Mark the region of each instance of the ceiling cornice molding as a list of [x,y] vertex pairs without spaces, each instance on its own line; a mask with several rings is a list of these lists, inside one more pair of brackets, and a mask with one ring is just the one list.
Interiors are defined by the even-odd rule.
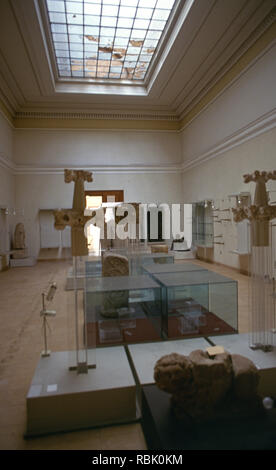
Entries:
[[178,121],[178,117],[174,114],[136,113],[102,113],[80,112],[58,112],[24,111],[20,111],[15,113],[15,119],[65,119],[88,120],[96,120],[94,119],[103,120],[147,120],[154,121],[158,120],[173,121]]
[[109,130],[144,131],[179,131],[179,122],[178,117],[172,114],[146,113],[121,113],[115,112],[111,113],[85,112],[57,112],[25,111],[16,113],[14,119],[14,127],[17,129],[46,129],[99,130]]
[[[219,87],[221,92],[227,87],[232,80],[236,78],[238,74],[242,73],[250,64],[265,52],[267,48],[271,46],[275,42],[276,28],[276,7],[271,10],[271,11],[257,28],[253,32],[236,52],[228,61],[220,71],[210,82],[203,86],[200,92],[185,109],[178,108],[179,119],[182,123],[182,126],[192,120],[202,109],[206,105],[202,102],[209,104],[214,98],[209,95],[213,95],[212,91]],[[219,89],[214,93],[219,94]]]
[[232,75],[223,78],[222,83],[218,83],[215,91],[211,90],[204,98],[199,105],[194,108],[185,118],[180,121],[180,125],[179,132],[181,133],[188,127],[203,113],[214,103],[252,67],[257,62],[276,45],[276,38],[274,41],[269,43],[269,45],[265,49],[260,52],[260,54],[253,59],[246,65],[245,61],[242,68],[238,67],[236,71],[232,70]]
[[[166,173],[164,174],[178,173],[181,169],[181,163],[174,165],[153,165],[149,166],[145,165],[135,166],[130,165],[102,166],[97,165],[76,166],[69,165],[70,169],[75,169],[87,171],[91,171],[95,174],[147,174]],[[64,175],[64,170],[68,165],[64,167],[36,167],[17,165],[13,169],[13,173],[16,175]]]
[[251,122],[231,135],[226,137],[221,141],[215,144],[205,152],[199,155],[195,155],[193,158],[188,161],[183,162],[181,169],[183,173],[188,171],[192,169],[213,159],[237,146],[242,144],[251,139],[272,129],[276,127],[276,108],[271,111],[265,114],[256,120]]
[[[175,130],[182,130],[210,104],[235,80],[253,63],[265,53],[267,49],[271,47],[275,41],[275,37],[276,25],[275,21],[276,15],[276,7],[254,33],[256,35],[254,42],[252,34],[251,40],[254,44],[247,48],[243,55],[239,52],[236,57],[231,59],[231,66],[228,62],[228,70],[223,73],[217,78],[216,82],[203,89],[201,94],[197,96],[197,100],[190,106],[180,116],[175,113],[153,113],[141,112],[137,113],[125,112],[113,112],[61,111],[21,111],[15,112],[13,116],[15,128],[27,128],[31,127],[35,128],[46,127],[52,128],[56,124],[58,128],[62,127],[66,128],[71,120],[70,127],[73,129],[75,124],[78,129],[81,122],[86,122],[89,128],[93,128],[100,129],[102,124],[102,129],[109,128],[109,123],[106,127],[105,121],[113,121],[113,125],[114,129],[123,127],[123,121],[133,123],[128,127],[133,128],[136,120],[138,129],[141,128],[141,122],[164,122],[160,130],[164,129],[165,122],[168,122],[168,131],[173,124]],[[34,120],[40,121],[36,125],[32,125]],[[66,121],[68,122],[61,126],[61,121]],[[116,125],[117,120],[122,122],[120,124]],[[101,121],[98,125],[96,121]]]
[[[207,62],[205,73],[197,76],[194,88],[190,90],[190,80],[186,86],[186,96],[177,91],[180,100],[173,98],[177,83],[172,80],[172,85],[168,92],[168,99],[164,100],[160,94],[161,89],[153,90],[153,95],[144,96],[137,95],[133,97],[126,93],[122,93],[122,100],[116,96],[112,102],[112,96],[101,100],[88,95],[84,98],[82,89],[70,100],[69,94],[61,89],[57,92],[53,83],[53,78],[47,75],[49,60],[45,37],[38,36],[42,25],[38,7],[40,0],[24,2],[20,0],[11,0],[3,3],[3,25],[9,24],[4,19],[15,18],[10,28],[3,28],[3,44],[8,43],[9,34],[15,33],[25,40],[20,42],[21,46],[17,52],[26,58],[26,71],[23,66],[19,71],[14,65],[21,61],[8,61],[9,57],[16,57],[16,46],[3,48],[1,63],[0,85],[2,100],[8,111],[7,116],[16,128],[56,128],[80,129],[82,125],[89,129],[140,129],[179,130],[196,116],[247,67],[269,43],[275,39],[276,15],[275,3],[271,1],[254,0],[249,8],[250,2],[246,1],[244,15],[248,11],[248,22],[242,22],[242,28],[235,24],[236,36],[230,35],[228,40],[233,39],[233,47],[229,46],[227,57],[223,62],[220,48],[217,53],[219,61],[216,68],[208,55],[204,58]],[[206,6],[205,0],[198,0],[195,4],[196,9],[191,19],[191,32],[195,28]],[[231,18],[235,19],[235,7],[229,9]],[[212,35],[212,22],[206,26]],[[183,43],[179,43],[177,51],[183,49]],[[215,51],[210,49],[210,55]],[[196,65],[201,68],[201,62]],[[231,54],[232,49],[237,51]],[[31,67],[27,67],[30,61]]]

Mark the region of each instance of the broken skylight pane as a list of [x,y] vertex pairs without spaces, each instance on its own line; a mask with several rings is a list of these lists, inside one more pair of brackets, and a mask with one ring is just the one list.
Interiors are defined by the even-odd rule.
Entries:
[[143,80],[156,51],[160,40],[164,32],[176,0],[46,0],[49,20],[59,77],[97,78],[114,79]]

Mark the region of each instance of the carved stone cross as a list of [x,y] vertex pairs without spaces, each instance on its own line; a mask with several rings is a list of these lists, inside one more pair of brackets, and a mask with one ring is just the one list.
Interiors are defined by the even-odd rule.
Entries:
[[276,217],[276,206],[269,205],[266,187],[266,182],[270,180],[276,180],[276,170],[271,172],[261,171],[263,172],[255,171],[252,175],[248,174],[244,175],[244,182],[248,183],[252,181],[256,183],[254,199],[254,204],[248,207],[246,206],[241,208],[233,209],[235,223],[246,219],[250,220],[252,227],[252,246],[269,246],[269,221]]
[[74,188],[73,205],[72,209],[63,209],[54,211],[55,221],[55,228],[58,230],[62,230],[67,226],[71,226],[71,242],[72,256],[84,256],[88,254],[87,238],[85,237],[84,228],[88,220],[92,218],[92,215],[86,217],[84,214],[86,203],[85,199],[84,182],[92,182],[93,180],[91,172],[79,170],[72,170],[64,169],[64,177],[65,183],[69,183],[73,181],[75,183]]

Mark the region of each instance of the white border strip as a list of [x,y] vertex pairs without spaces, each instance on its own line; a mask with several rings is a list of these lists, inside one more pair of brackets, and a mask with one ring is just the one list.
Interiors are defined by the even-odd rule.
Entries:
[[76,166],[69,165],[62,167],[38,167],[16,166],[14,170],[14,175],[57,175],[64,174],[64,168],[76,169],[80,170],[91,171],[95,174],[152,174],[162,173],[165,174],[179,173],[181,170],[181,164],[178,165],[170,166],[138,166],[136,167],[130,166]]

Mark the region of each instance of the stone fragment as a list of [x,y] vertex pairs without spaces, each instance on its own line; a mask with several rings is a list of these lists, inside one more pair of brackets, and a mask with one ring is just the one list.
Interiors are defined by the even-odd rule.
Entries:
[[192,378],[191,361],[186,357],[182,355],[176,353],[172,353],[172,354],[164,356],[158,360],[155,366],[154,371],[154,379],[161,389],[166,391],[170,393],[176,393],[179,389],[184,390],[190,383]]
[[242,356],[231,354],[225,351],[211,357],[207,351],[197,350],[191,352],[189,356],[174,353],[162,357],[156,362],[154,370],[154,378],[158,387],[162,390],[171,394],[171,402],[175,417],[188,423],[205,421],[211,419],[243,417],[251,416],[261,412],[260,399],[257,392],[259,377],[258,371],[253,362]]
[[24,224],[22,223],[18,223],[15,228],[14,241],[13,248],[16,250],[21,250],[25,249],[25,231]]
[[103,256],[102,261],[102,274],[104,277],[115,276],[128,276],[129,274],[129,262],[127,257],[119,254],[107,253],[106,252]]
[[[103,303],[101,313],[103,316],[111,318],[119,318],[118,310],[124,308],[128,308],[128,304],[129,294],[127,290],[121,290],[117,291],[108,292],[103,294]],[[103,277],[120,276],[129,276],[129,262],[127,257],[119,254],[111,253],[104,253],[102,260],[102,273]]]
[[259,378],[259,373],[257,368],[253,362],[247,358],[243,356],[236,354],[232,354],[232,363],[234,375],[235,379],[233,384],[235,396],[242,399],[249,399],[256,396],[260,377]]
[[224,397],[232,382],[232,366],[231,355],[227,352],[217,355],[212,358],[211,359],[206,351],[196,350],[189,354],[189,358],[193,364],[193,378],[198,387],[198,393],[206,393],[205,400],[208,401],[210,406],[212,406]]
[[14,238],[13,243],[12,258],[15,259],[24,259],[28,257],[28,251],[25,245],[25,231],[24,224],[22,223],[18,223],[15,228]]

